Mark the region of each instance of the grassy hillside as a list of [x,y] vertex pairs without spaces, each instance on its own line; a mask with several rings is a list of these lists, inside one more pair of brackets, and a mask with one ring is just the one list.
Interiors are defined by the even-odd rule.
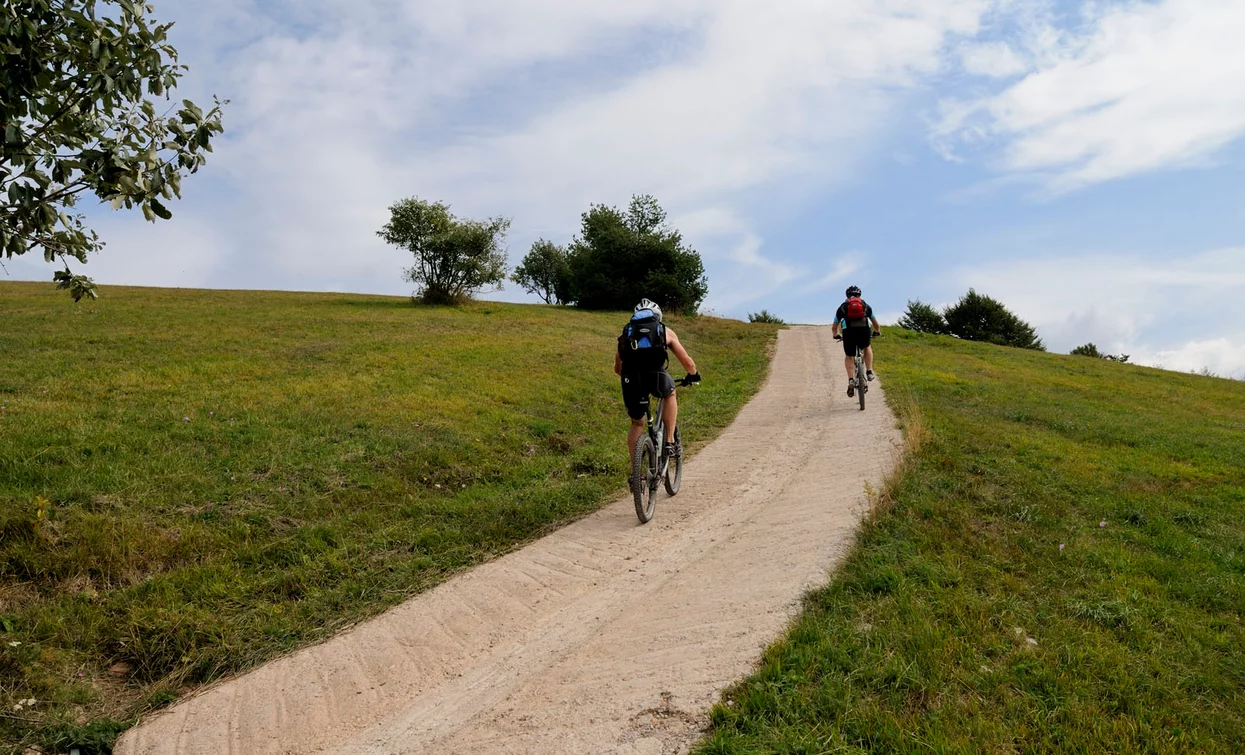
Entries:
[[[611,352],[622,316],[549,307],[478,304],[462,310],[412,307],[405,299],[347,295],[108,288],[105,299],[79,308],[49,285],[0,282],[0,630],[0,752],[21,742],[106,744],[142,709],[167,702],[193,687],[308,643],[592,510],[625,487],[624,418]],[[700,317],[672,322],[706,378],[702,387],[680,393],[684,434],[693,450],[726,424],[762,381],[775,328]]]
[[770,648],[757,674],[731,691],[713,713],[714,728],[699,753],[1011,752],[1245,752],[1245,383],[1179,374],[1080,357],[1058,356],[890,331],[878,347],[878,364],[914,452],[879,504],[856,549],[830,586],[808,597],[805,613],[783,641]]

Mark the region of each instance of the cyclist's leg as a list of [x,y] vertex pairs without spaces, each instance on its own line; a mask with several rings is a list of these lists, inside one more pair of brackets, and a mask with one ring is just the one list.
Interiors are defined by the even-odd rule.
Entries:
[[663,399],[664,442],[672,445],[674,437],[674,431],[677,426],[678,410],[674,380],[668,373],[662,372],[655,375],[652,394]]
[[842,343],[845,355],[844,361],[846,374],[849,381],[853,380],[855,375],[854,358],[855,351],[854,342],[854,336],[849,327],[842,330]]
[[663,409],[664,439],[665,443],[669,444],[673,443],[674,430],[677,425],[678,409],[675,393],[672,392],[670,395],[663,399]]
[[639,375],[624,375],[620,377],[624,404],[631,422],[627,444],[628,452],[627,463],[629,468],[637,441],[644,431],[646,423],[644,419],[647,395]]
[[627,455],[628,463],[633,458],[634,450],[639,438],[644,433],[645,425],[643,418],[636,420],[632,420],[628,436],[627,444],[628,456]]
[[867,371],[871,373],[872,369],[873,356],[871,343],[872,337],[871,330],[867,327],[859,328],[859,333],[857,339],[857,343],[863,352],[863,360]]

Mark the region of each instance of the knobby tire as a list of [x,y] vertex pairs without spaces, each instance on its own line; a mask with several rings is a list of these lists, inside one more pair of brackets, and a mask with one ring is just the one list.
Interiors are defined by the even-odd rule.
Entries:
[[856,362],[856,370],[857,392],[860,410],[865,411],[865,394],[867,390],[867,378],[863,366],[863,360],[859,359]]
[[655,510],[656,498],[656,482],[655,477],[657,469],[656,449],[650,436],[646,432],[637,442],[633,455],[633,464],[631,478],[631,483],[637,517],[642,524],[651,520]]
[[[673,496],[677,494],[679,490],[681,482],[682,462],[682,455],[670,458],[664,477],[664,485],[668,495]],[[681,445],[681,436],[679,428],[677,426],[674,432],[675,445]]]

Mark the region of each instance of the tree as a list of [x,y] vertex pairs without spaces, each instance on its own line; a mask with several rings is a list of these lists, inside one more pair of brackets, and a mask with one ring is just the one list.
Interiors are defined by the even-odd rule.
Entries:
[[943,313],[949,333],[963,339],[988,342],[1003,345],[1045,351],[1045,347],[1033,327],[1013,314],[1001,303],[987,296],[981,295],[971,289],[958,302],[947,307]]
[[671,311],[695,314],[708,291],[703,265],[698,252],[684,246],[680,232],[667,226],[665,213],[655,198],[647,195],[634,195],[626,213],[603,205],[594,205],[582,215],[581,235],[573,240],[568,255],[568,300],[585,309],[629,309],[642,298],[650,298]]
[[897,324],[902,328],[919,332],[935,334],[948,334],[948,327],[946,321],[941,313],[931,305],[922,302],[918,300],[908,300],[906,313],[899,319]]
[[1070,352],[1071,354],[1104,359],[1110,361],[1125,363],[1128,362],[1130,355],[1126,354],[1121,354],[1117,355],[1101,353],[1096,346],[1091,342],[1077,347]]
[[418,295],[426,304],[455,304],[463,302],[485,286],[496,285],[499,289],[506,276],[506,254],[501,244],[510,224],[510,220],[499,217],[481,221],[455,218],[449,211],[449,206],[440,202],[430,202],[416,198],[405,198],[390,206],[391,219],[377,234],[387,242],[414,254],[415,264],[404,271],[404,279],[422,287]]
[[7,259],[40,247],[47,262],[59,260],[65,267],[53,279],[76,300],[96,296],[94,281],[69,269],[68,257],[83,262],[105,244],[86,226],[82,215],[71,213],[82,193],[89,191],[114,209],[139,207],[148,221],[172,217],[165,202],[180,194],[181,177],[203,166],[214,135],[221,133],[221,100],[207,113],[188,99],[159,113],[154,98],[168,99],[186,67],[177,64],[177,51],[166,41],[170,24],[156,24],[150,5],[132,0],[6,0],[0,6],[0,214],[0,248]]
[[529,252],[515,269],[511,279],[522,286],[527,292],[537,294],[548,304],[565,304],[567,300],[569,271],[566,249],[544,239],[540,239],[533,243]]

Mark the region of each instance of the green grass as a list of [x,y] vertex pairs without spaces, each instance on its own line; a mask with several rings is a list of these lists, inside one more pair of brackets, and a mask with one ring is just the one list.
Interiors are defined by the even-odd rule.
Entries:
[[[612,367],[614,343],[623,315],[481,302],[463,309],[413,307],[406,299],[349,295],[110,288],[98,303],[75,307],[49,285],[0,283],[0,679],[0,749],[81,744],[100,752],[143,710],[169,702],[200,685],[319,639],[591,511],[624,488],[626,419]],[[684,436],[693,451],[726,425],[763,380],[776,328],[711,318],[671,319],[706,378],[701,388],[680,392]]]
[[1245,383],[1185,375],[1079,357],[1049,355],[891,330],[878,348],[878,366],[914,451],[884,492],[853,553],[829,586],[808,596],[804,613],[785,638],[769,649],[756,673],[728,693],[712,713],[712,732],[699,748],[700,754],[873,752],[1092,753],[1245,753]]

